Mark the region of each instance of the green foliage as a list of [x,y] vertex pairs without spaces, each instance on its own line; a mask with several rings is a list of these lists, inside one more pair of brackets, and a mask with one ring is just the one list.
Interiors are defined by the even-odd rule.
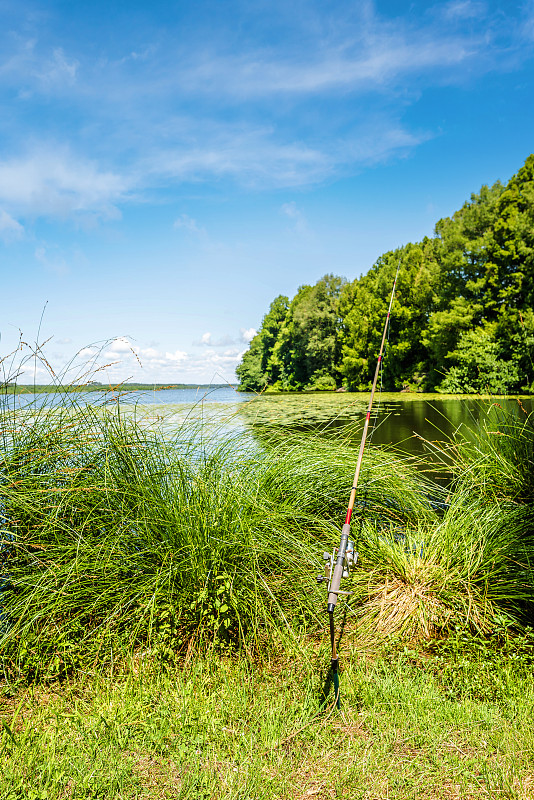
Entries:
[[270,383],[278,378],[276,359],[273,360],[273,352],[288,312],[289,301],[287,297],[279,295],[272,303],[268,312],[262,322],[260,330],[251,341],[250,346],[236,370],[240,383],[242,390],[260,392]]
[[[470,490],[487,500],[501,504],[511,500],[525,508],[532,508],[534,504],[534,417],[523,409],[519,400],[516,415],[506,411],[496,403],[492,404],[480,425],[466,435],[458,434],[455,441],[455,459],[453,467],[458,482],[469,484]],[[531,516],[530,531],[534,533],[534,516]]]
[[445,378],[436,389],[441,392],[462,394],[467,393],[507,394],[519,385],[520,377],[517,362],[501,357],[502,347],[494,338],[488,329],[479,327],[462,333],[454,352],[447,354],[446,358],[453,360],[454,364],[447,372]]
[[497,626],[490,636],[484,636],[471,632],[462,627],[458,627],[451,631],[447,638],[435,640],[429,648],[425,666],[434,675],[445,694],[452,698],[464,699],[473,698],[487,702],[501,701],[518,693],[523,679],[532,672],[534,664],[534,632],[530,627],[520,633],[510,630],[509,621],[505,616],[497,620]]
[[365,275],[348,283],[327,275],[314,286],[302,286],[289,304],[285,297],[287,313],[270,321],[274,324],[253,341],[238,370],[242,388],[258,391],[269,384],[279,391],[332,388],[342,383],[351,390],[367,390],[372,382],[395,271],[400,260],[401,268],[391,322],[390,341],[381,375],[386,390],[507,393],[534,390],[534,154],[504,187],[500,182],[484,187],[450,217],[437,221],[434,237],[382,255]]
[[[3,707],[3,728],[0,735],[0,796],[5,800],[135,800],[253,798],[260,800],[283,800],[294,797],[332,797],[343,799],[392,797],[398,800],[462,798],[485,800],[489,797],[525,800],[531,795],[533,736],[534,685],[523,638],[513,639],[499,656],[499,641],[463,640],[460,632],[455,642],[430,651],[404,647],[369,653],[344,641],[344,668],[342,676],[342,714],[319,708],[321,665],[328,661],[324,638],[318,654],[316,642],[303,642],[292,658],[257,666],[241,658],[202,657],[171,671],[155,669],[148,659],[134,663],[128,674],[82,675],[78,681],[24,691]],[[492,665],[495,670],[495,690],[491,685]]]
[[464,485],[455,492],[442,519],[427,518],[416,525],[390,531],[375,523],[365,524],[357,543],[359,566],[353,577],[353,613],[372,634],[393,635],[428,638],[459,625],[484,633],[492,631],[497,618],[504,613],[515,623],[531,617],[534,594],[534,546],[531,516],[527,510],[506,505],[488,504]]
[[268,385],[280,390],[296,390],[307,388],[316,390],[335,389],[340,377],[338,365],[341,347],[339,333],[341,322],[339,314],[339,299],[344,280],[327,274],[313,286],[301,286],[291,303],[284,297],[276,298],[237,370],[241,390],[260,391]]
[[300,287],[290,306],[274,350],[273,364],[276,370],[272,375],[276,388],[287,389],[318,388],[335,388],[339,375],[338,364],[340,352],[339,331],[341,320],[339,314],[339,299],[344,280],[331,275],[326,275],[313,286]]
[[428,238],[419,245],[409,245],[401,250],[392,251],[381,257],[367,274],[347,287],[341,304],[344,313],[342,369],[349,389],[364,390],[371,387],[395,274],[399,261],[402,267],[398,278],[394,312],[391,322],[388,347],[383,375],[383,385],[386,390],[403,388],[407,380],[418,382],[415,373],[424,373],[426,366],[426,352],[422,342],[423,332],[434,303],[434,295],[438,269],[433,254],[433,244]]
[[[326,436],[284,435],[283,426],[266,425],[254,441],[245,433],[222,440],[189,423],[166,437],[136,421],[135,410],[125,414],[121,407],[81,405],[71,393],[58,405],[3,409],[0,459],[1,561],[2,574],[0,650],[4,675],[11,681],[48,681],[125,661],[138,652],[171,667],[191,652],[240,650],[253,660],[316,629],[322,599],[315,581],[320,552],[336,543],[357,456],[354,427],[330,431]],[[455,456],[454,481],[447,493],[406,457],[372,446],[366,449],[353,517],[353,530],[359,555],[347,612],[354,623],[371,634],[433,637],[458,626],[487,635],[504,615],[516,626],[532,619],[534,593],[533,442],[531,420],[502,415],[495,405],[486,425],[469,439],[457,439],[446,450],[446,457]]]
[[[31,681],[59,679],[78,669],[125,659],[125,654],[144,647],[154,657],[172,664],[189,648],[242,648],[256,654],[314,622],[319,605],[314,580],[316,554],[337,535],[356,456],[352,447],[310,437],[266,440],[261,449],[242,436],[222,443],[192,426],[183,427],[170,442],[117,410],[79,405],[71,394],[64,405],[9,412],[3,416],[0,497],[2,512],[3,628],[0,645],[5,674]],[[425,494],[425,484],[403,460],[370,450],[365,461],[370,483],[366,490],[366,505],[384,519],[408,521],[433,513]]]

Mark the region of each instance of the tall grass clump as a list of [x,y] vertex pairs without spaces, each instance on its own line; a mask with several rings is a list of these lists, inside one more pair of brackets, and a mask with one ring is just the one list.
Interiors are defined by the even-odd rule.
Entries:
[[[206,649],[239,650],[253,658],[324,625],[324,595],[315,582],[323,551],[337,545],[359,448],[342,428],[333,436],[247,432],[223,437],[191,422],[165,434],[103,395],[93,406],[75,392],[58,392],[50,405],[37,401],[18,407],[7,395],[2,406],[0,440],[0,654],[5,675],[30,680],[61,676],[75,669],[89,670],[133,656],[172,663],[191,652]],[[534,557],[529,488],[531,479],[523,474],[532,454],[531,427],[510,422],[500,425],[498,437],[454,443],[456,464],[447,504],[442,490],[406,457],[385,448],[367,447],[352,526],[359,554],[346,614],[366,633],[427,638],[461,625],[486,634],[504,617],[517,626],[531,617]]]
[[[3,596],[4,614],[8,621],[3,644],[5,656],[28,670],[61,669],[109,656],[110,649],[128,650],[145,646],[170,656],[186,647],[217,638],[254,647],[265,643],[273,628],[288,627],[278,595],[285,581],[297,582],[294,565],[302,558],[302,536],[293,535],[286,508],[283,514],[266,505],[253,479],[254,459],[220,445],[193,449],[194,434],[182,435],[180,442],[167,443],[116,413],[86,407],[68,409],[41,410],[12,432],[11,446],[2,463],[2,491],[8,587]],[[305,592],[295,592],[295,604],[307,606]]]
[[[355,449],[308,436],[259,444],[246,434],[224,440],[193,424],[183,425],[171,439],[141,425],[134,414],[123,414],[120,404],[91,406],[69,393],[51,406],[36,404],[17,409],[6,407],[2,417],[2,454],[0,468],[0,502],[2,510],[2,570],[6,583],[2,598],[3,629],[0,646],[6,674],[37,678],[120,659],[133,652],[172,661],[194,647],[238,647],[253,655],[314,626],[322,603],[315,582],[321,551],[335,542],[355,460]],[[389,455],[370,450],[366,464],[368,480],[361,503],[391,524],[406,523],[435,514],[413,469]]]
[[488,635],[504,623],[518,627],[534,622],[534,514],[532,510],[534,463],[534,429],[531,415],[517,416],[494,404],[476,427],[457,437],[443,449],[444,462],[450,464],[450,454],[455,454],[445,512],[436,519],[419,516],[416,524],[387,532],[367,516],[359,541],[360,567],[354,576],[352,612],[368,632],[428,638],[460,627]]
[[468,482],[488,499],[506,499],[523,505],[534,504],[534,413],[527,413],[519,401],[517,411],[513,413],[496,402],[491,404],[478,426],[467,435],[458,435],[454,443],[456,452],[455,470],[457,478]]
[[463,488],[451,496],[451,502],[442,519],[430,523],[424,520],[417,525],[406,528],[402,535],[386,534],[370,522],[365,525],[358,543],[360,563],[354,574],[352,611],[366,632],[407,636],[411,638],[429,638],[459,627],[470,628],[481,633],[491,633],[505,618],[510,625],[526,622],[531,614],[534,594],[534,549],[527,516],[523,509],[488,504]]

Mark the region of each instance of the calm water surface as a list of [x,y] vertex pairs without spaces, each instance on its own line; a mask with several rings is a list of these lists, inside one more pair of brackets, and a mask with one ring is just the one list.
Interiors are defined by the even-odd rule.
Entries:
[[[292,431],[312,430],[326,432],[353,425],[355,441],[359,439],[369,400],[369,393],[319,393],[256,395],[248,393],[239,393],[229,387],[208,392],[200,390],[162,390],[158,392],[138,393],[135,404],[128,404],[146,424],[162,424],[168,431],[188,421],[201,421],[222,435],[257,430],[265,427],[285,430],[289,436]],[[438,395],[406,395],[386,393],[375,397],[372,438],[373,443],[381,445],[396,445],[406,452],[417,455],[428,449],[423,443],[422,439],[437,443],[445,441],[459,429],[468,430],[487,417],[490,407],[495,405],[524,417],[534,410],[534,398],[502,399],[442,396]]]
[[[534,410],[534,398],[506,399],[484,399],[469,397],[445,397],[438,395],[405,395],[388,393],[376,396],[373,414],[374,427],[371,440],[376,444],[387,445],[391,444],[398,445],[405,451],[415,454],[425,450],[421,439],[438,442],[446,440],[459,429],[467,430],[484,421],[491,407],[497,406],[524,418]],[[332,394],[316,393],[308,395],[270,395],[259,398],[242,407],[241,414],[251,422],[300,429],[326,430],[354,424],[356,439],[365,418],[370,394]]]
[[[187,422],[201,422],[218,430],[219,434],[240,432],[266,426],[284,429],[289,435],[292,430],[326,431],[353,424],[356,439],[366,414],[369,393],[318,393],[257,395],[237,392],[231,386],[223,388],[173,389],[133,392],[114,398],[112,394],[87,393],[74,396],[77,403],[106,404],[119,402],[124,411],[134,414],[145,425],[161,426],[169,432]],[[407,395],[386,393],[375,396],[373,443],[384,445],[394,444],[415,455],[423,450],[421,439],[440,442],[447,439],[458,429],[470,429],[485,418],[491,406],[501,407],[523,418],[534,410],[534,398],[482,399],[469,396]],[[26,407],[30,404],[55,406],[65,401],[61,395],[38,395],[27,394],[8,397],[9,406]]]

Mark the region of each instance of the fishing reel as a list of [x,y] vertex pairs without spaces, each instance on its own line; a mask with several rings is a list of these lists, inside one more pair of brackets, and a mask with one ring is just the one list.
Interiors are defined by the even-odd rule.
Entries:
[[[327,583],[327,589],[330,593],[331,585],[331,581],[338,552],[337,546],[331,553],[323,552],[323,559],[325,562],[325,570],[323,574],[317,576],[317,584]],[[352,569],[356,564],[358,555],[354,548],[354,542],[350,539],[348,539],[344,555],[343,564],[342,578],[348,578]],[[350,595],[352,592],[343,592],[338,590],[338,594]]]

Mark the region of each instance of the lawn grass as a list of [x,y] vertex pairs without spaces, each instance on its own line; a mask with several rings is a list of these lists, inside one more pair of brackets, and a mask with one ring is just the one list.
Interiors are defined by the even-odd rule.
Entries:
[[[173,670],[157,672],[139,663],[125,674],[86,676],[64,684],[28,690],[4,702],[0,796],[5,799],[116,798],[136,800],[246,798],[322,798],[424,800],[495,797],[525,800],[534,793],[534,681],[528,669],[502,659],[482,664],[478,660],[463,662],[463,680],[450,673],[445,683],[440,677],[440,658],[396,647],[379,653],[364,652],[353,643],[346,652],[342,712],[321,706],[322,669],[328,660],[326,649],[306,644],[289,662],[274,659],[259,666],[243,659],[202,657]],[[494,697],[487,699],[479,678],[484,672]]]

